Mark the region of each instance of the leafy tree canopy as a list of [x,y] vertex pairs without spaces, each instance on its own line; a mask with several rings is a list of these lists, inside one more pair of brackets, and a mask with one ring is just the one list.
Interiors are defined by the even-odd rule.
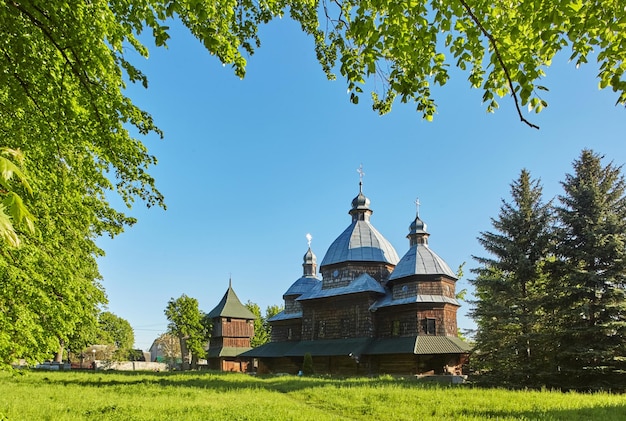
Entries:
[[134,332],[129,322],[126,320],[110,312],[102,312],[98,318],[99,326],[99,337],[96,344],[107,344],[114,345],[117,349],[125,352],[131,350],[134,344]]
[[271,326],[268,320],[283,310],[282,306],[275,305],[271,305],[266,308],[265,315],[262,315],[259,305],[249,300],[245,305],[256,317],[254,321],[254,336],[251,341],[251,347],[257,347],[263,345],[271,340]]
[[[109,204],[107,196],[114,191],[130,206],[138,199],[150,206],[166,206],[148,169],[157,162],[144,144],[133,135],[161,134],[150,115],[133,104],[123,91],[129,82],[148,86],[148,79],[132,61],[138,57],[148,57],[148,49],[138,38],[141,33],[150,32],[157,47],[167,45],[169,19],[179,19],[222,63],[231,65],[237,77],[245,76],[246,59],[259,45],[258,26],[288,13],[313,38],[318,59],[330,79],[336,71],[346,78],[352,102],[357,103],[367,80],[376,79],[372,105],[379,113],[387,113],[397,97],[404,102],[416,102],[418,111],[430,121],[437,107],[430,88],[447,83],[451,65],[467,72],[470,85],[482,90],[488,112],[498,108],[497,98],[511,94],[522,118],[521,105],[539,111],[547,105],[539,93],[548,88],[539,83],[555,55],[563,49],[577,66],[596,59],[600,86],[615,90],[618,104],[626,104],[626,48],[626,11],[619,0],[599,0],[594,2],[539,0],[461,0],[457,1],[397,0],[284,0],[216,2],[192,0],[92,0],[0,0],[0,130],[3,150],[22,151],[29,184],[13,169],[21,183],[5,183],[8,173],[2,172],[0,234],[0,364],[22,357],[40,359],[78,335],[85,325],[96,326],[98,310],[106,301],[95,259],[103,253],[93,242],[99,235],[116,235],[135,220]],[[36,221],[36,235],[23,236],[32,229],[32,221]],[[3,155],[1,166],[16,161]],[[20,239],[21,249],[10,250]],[[23,207],[16,198],[27,201]]]
[[[169,322],[168,329],[168,333],[177,336],[180,341],[180,347],[183,358],[183,369],[187,369],[190,362],[195,362],[200,358],[204,358],[206,352],[204,348],[208,335],[204,314],[199,310],[198,301],[194,298],[189,297],[184,294],[176,299],[173,298],[169,301],[165,310],[165,314]],[[189,355],[191,355],[191,361],[190,360]]]
[[339,1],[321,0],[327,29],[316,34],[317,49],[321,62],[329,73],[338,59],[341,74],[347,78],[352,101],[357,103],[365,80],[370,77],[379,78],[383,87],[381,92],[372,92],[375,109],[382,113],[388,112],[397,96],[402,102],[415,101],[424,118],[431,120],[437,108],[431,91],[432,85],[444,85],[450,77],[449,68],[453,65],[466,72],[470,86],[483,90],[483,100],[490,112],[498,108],[497,98],[512,95],[521,119],[532,126],[522,115],[521,105],[538,112],[548,105],[540,93],[548,89],[541,81],[556,54],[563,51],[577,67],[593,59],[597,61],[600,88],[610,87],[617,95],[617,104],[626,104],[626,49],[622,48],[626,40],[626,11],[619,0],[602,0],[591,2],[580,0],[557,1],[549,0],[439,0],[378,1],[348,0]]

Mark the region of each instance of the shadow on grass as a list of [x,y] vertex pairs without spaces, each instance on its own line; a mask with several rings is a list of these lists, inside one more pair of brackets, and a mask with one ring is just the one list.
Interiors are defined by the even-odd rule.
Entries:
[[[420,383],[408,378],[401,379],[384,376],[379,378],[345,378],[278,376],[254,376],[237,373],[229,373],[205,371],[197,372],[127,372],[97,371],[93,372],[34,372],[30,375],[20,376],[19,382],[42,383],[64,386],[76,386],[84,388],[109,388],[123,386],[142,388],[142,386],[184,388],[199,390],[209,389],[220,392],[235,392],[249,390],[262,390],[283,393],[290,393],[319,388],[334,387],[341,389],[364,387],[377,390],[386,386],[404,389],[438,390],[443,393],[464,390],[463,395],[454,398],[472,400],[472,395],[494,390],[465,385],[446,385],[427,383]],[[626,399],[616,402],[594,403],[590,401],[579,408],[554,408],[537,406],[537,408],[504,409],[496,403],[479,407],[467,405],[446,413],[445,417],[481,419],[530,419],[553,420],[626,420]],[[431,417],[444,416],[437,405],[433,404]],[[551,399],[548,394],[544,399]]]
[[614,421],[621,421],[626,420],[626,403],[622,404],[615,404],[592,407],[588,407],[569,409],[525,410],[476,410],[462,409],[454,417],[473,417],[481,419],[491,419],[495,420],[502,419],[548,420],[585,421],[589,420]]
[[385,385],[392,385],[396,387],[430,389],[455,388],[462,386],[456,385],[442,385],[434,383],[419,383],[413,380],[399,379],[390,377],[354,378],[277,376],[255,376],[246,374],[209,371],[171,372],[111,371],[85,372],[64,372],[68,374],[63,376],[63,372],[48,372],[43,378],[39,377],[33,378],[61,385],[76,385],[82,387],[93,387],[98,388],[119,386],[150,385],[165,387],[204,389],[213,389],[219,391],[231,391],[249,389],[264,389],[283,393],[294,392],[306,389],[334,386],[339,388],[360,387],[379,387]]

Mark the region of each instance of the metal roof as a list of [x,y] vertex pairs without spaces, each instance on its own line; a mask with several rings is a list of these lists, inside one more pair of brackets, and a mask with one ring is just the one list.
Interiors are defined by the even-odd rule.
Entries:
[[371,341],[371,338],[347,338],[345,339],[313,340],[309,341],[300,341],[284,355],[287,356],[304,356],[307,352],[314,356],[337,356],[343,355],[347,356],[354,355],[361,355]]
[[297,295],[301,295],[309,291],[322,281],[313,276],[303,276],[294,282],[289,288],[283,295],[283,298],[288,296]]
[[251,347],[223,347],[213,348],[209,347],[207,354],[207,358],[228,357],[233,357],[238,356],[243,353],[252,349]]
[[374,340],[363,353],[367,355],[393,354],[409,352],[418,355],[443,354],[462,354],[467,353],[471,350],[471,346],[457,337],[441,336],[430,336],[425,335],[421,336],[400,337],[392,338],[383,338]]
[[229,286],[224,296],[217,306],[206,315],[210,318],[225,317],[252,320],[257,318],[250,310],[241,303],[234,291],[231,284],[229,282]]
[[368,274],[364,273],[350,282],[348,286],[341,287],[322,289],[322,284],[321,282],[308,292],[300,296],[296,301],[300,301],[344,295],[365,292],[371,292],[385,294],[384,288],[373,278]]
[[456,276],[444,260],[441,258],[425,244],[414,244],[401,259],[394,269],[388,280],[392,280],[414,275],[444,275],[456,279]]
[[287,313],[283,310],[266,321],[271,322],[286,320],[297,319],[302,318],[302,312]]
[[283,357],[299,342],[270,342],[240,354],[239,357],[264,358],[274,358]]
[[413,296],[394,299],[391,294],[388,294],[376,301],[370,308],[371,312],[379,308],[415,303],[445,303],[460,306],[459,302],[455,299],[441,295],[436,295],[418,294]]
[[377,339],[364,337],[356,338],[298,341],[300,342],[271,342],[238,355],[242,357],[268,358],[289,357],[299,357],[309,353],[313,356],[347,356],[395,354],[405,354],[409,353],[419,355],[446,354],[465,354],[471,351],[471,346],[457,337],[439,336],[410,336],[406,337],[383,338]]
[[363,220],[353,220],[349,227],[331,244],[322,261],[321,266],[350,261],[370,261],[397,264],[399,260],[397,253],[391,244],[373,227],[369,221]]

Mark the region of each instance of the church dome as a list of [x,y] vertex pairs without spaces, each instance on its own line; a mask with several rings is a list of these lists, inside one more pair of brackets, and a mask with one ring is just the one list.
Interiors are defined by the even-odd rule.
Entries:
[[362,183],[359,194],[352,200],[352,207],[349,213],[352,217],[352,224],[331,244],[322,261],[321,266],[350,261],[358,261],[381,262],[396,265],[399,260],[397,253],[393,247],[383,235],[379,233],[376,229],[370,222],[370,217],[373,212],[369,207],[370,201],[362,192]]
[[410,248],[394,269],[389,278],[389,281],[413,275],[445,275],[456,280],[456,276],[445,261],[429,248],[428,241],[429,234],[426,230],[426,224],[417,215],[409,228],[409,233],[407,236],[410,242]]

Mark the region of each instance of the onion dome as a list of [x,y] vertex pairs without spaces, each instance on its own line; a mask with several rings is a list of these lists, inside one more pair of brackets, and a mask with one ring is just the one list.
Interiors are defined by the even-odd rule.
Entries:
[[303,276],[296,280],[282,296],[286,299],[291,296],[299,296],[307,292],[321,281],[317,277],[317,259],[310,246],[311,240],[312,238],[310,234],[307,234],[307,238],[309,247],[303,258]]
[[428,243],[428,238],[430,235],[426,230],[426,224],[420,219],[418,214],[413,222],[410,224],[408,237],[410,244],[410,249],[402,258],[393,271],[389,278],[389,281],[413,275],[444,275],[456,280],[456,276],[445,261],[429,248]]
[[399,260],[397,253],[393,247],[383,235],[378,232],[370,222],[370,218],[373,211],[369,208],[370,200],[362,193],[362,183],[360,183],[359,194],[352,200],[352,207],[349,212],[352,217],[352,222],[348,228],[332,243],[322,261],[321,266],[350,261],[358,261],[381,262],[395,265]]

